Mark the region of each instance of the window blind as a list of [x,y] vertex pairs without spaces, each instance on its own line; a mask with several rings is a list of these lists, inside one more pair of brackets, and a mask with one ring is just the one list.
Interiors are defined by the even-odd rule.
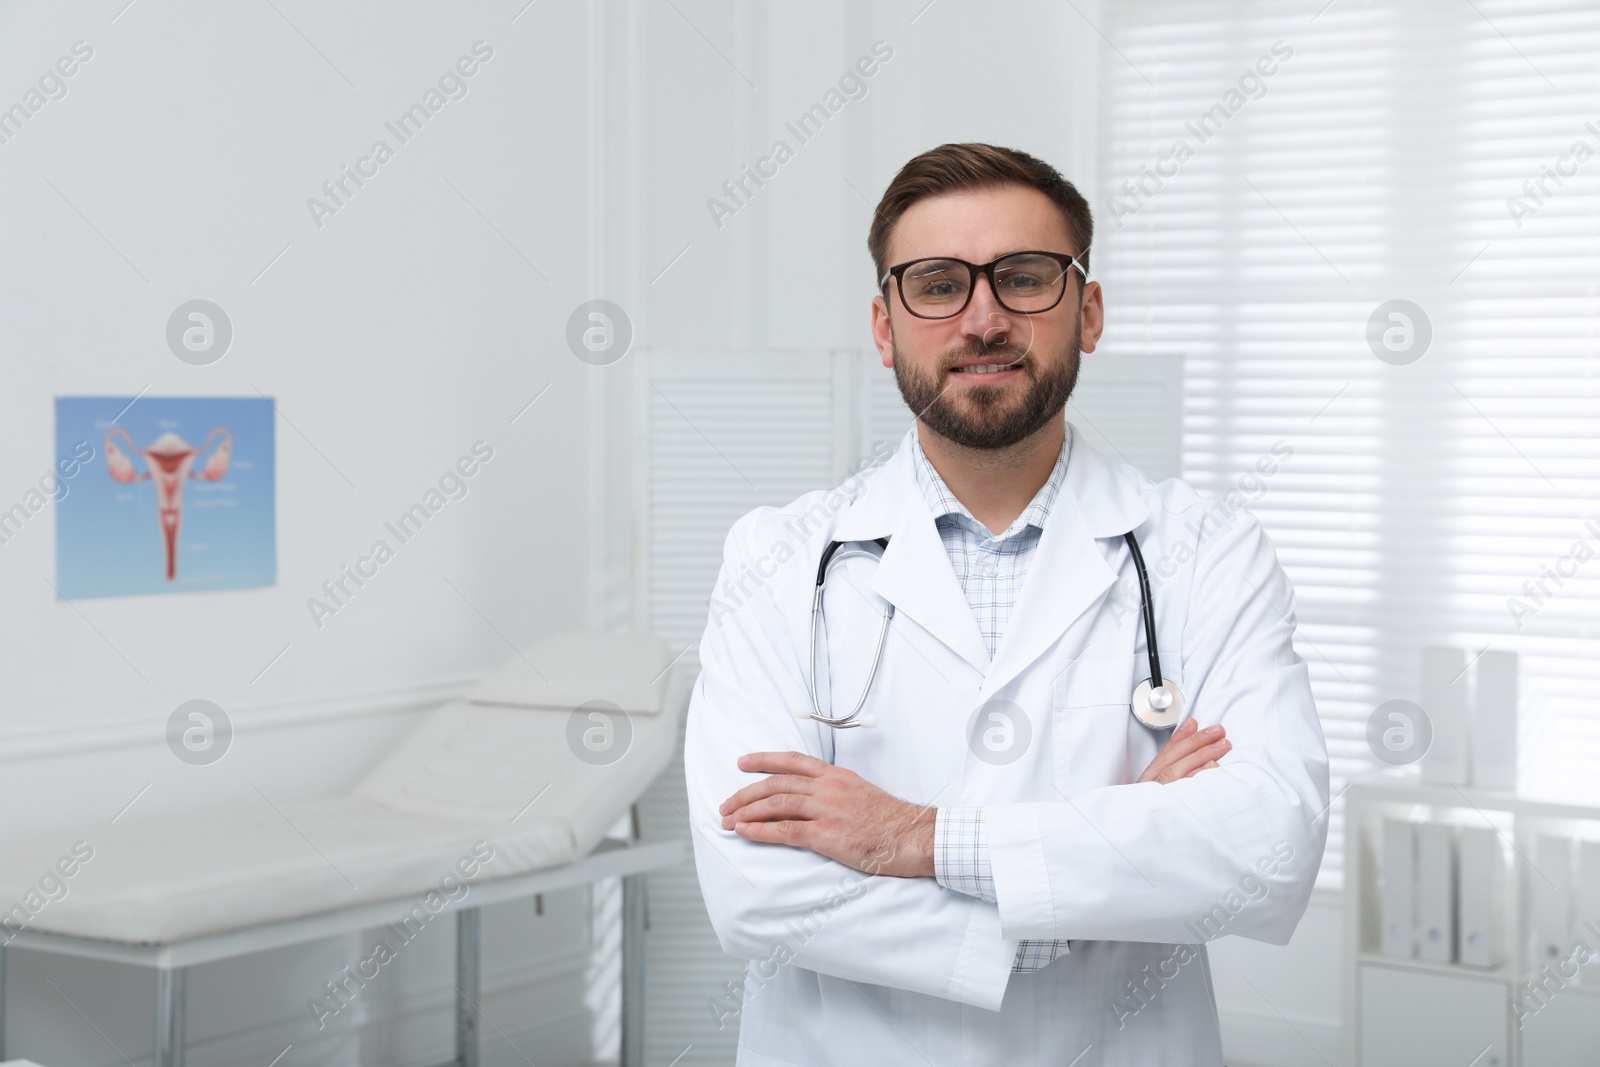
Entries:
[[[1594,797],[1600,756],[1600,500],[1600,360],[1596,347],[1600,236],[1600,6],[1575,0],[1512,0],[1270,3],[1215,0],[1131,0],[1104,8],[1095,262],[1107,296],[1106,352],[1180,353],[1186,357],[1184,476],[1209,496],[1241,487],[1297,589],[1298,651],[1308,662],[1329,745],[1335,797],[1352,775],[1379,766],[1366,745],[1367,717],[1388,698],[1418,699],[1420,649],[1431,644],[1513,649],[1522,656],[1520,782],[1544,792]],[[1336,801],[1319,887],[1342,884],[1342,803]],[[1293,450],[1269,478],[1249,478],[1256,461],[1276,446]]]

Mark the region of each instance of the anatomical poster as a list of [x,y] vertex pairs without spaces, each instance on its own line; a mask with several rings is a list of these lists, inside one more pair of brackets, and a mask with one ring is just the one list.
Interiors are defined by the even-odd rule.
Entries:
[[58,597],[67,599],[261,587],[276,583],[274,407],[267,397],[56,397],[56,517]]

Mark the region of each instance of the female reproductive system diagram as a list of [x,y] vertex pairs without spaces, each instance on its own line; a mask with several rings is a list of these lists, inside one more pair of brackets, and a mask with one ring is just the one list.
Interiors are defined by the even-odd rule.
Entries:
[[[229,431],[221,427],[213,428],[197,449],[176,433],[166,432],[141,449],[123,427],[115,427],[106,434],[104,443],[108,472],[116,482],[126,484],[146,480],[154,482],[158,519],[165,543],[166,579],[175,580],[177,572],[177,548],[182,516],[184,486],[190,478],[216,481],[226,476],[230,465],[232,441]],[[199,472],[194,471],[195,464],[219,436],[221,441],[205,460]],[[129,452],[144,459],[145,470],[140,474]],[[126,445],[127,453],[112,440],[120,434]]]

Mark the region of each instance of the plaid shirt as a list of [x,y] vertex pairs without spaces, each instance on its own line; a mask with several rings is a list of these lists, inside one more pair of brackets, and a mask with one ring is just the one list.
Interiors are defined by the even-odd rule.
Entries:
[[[911,434],[915,474],[959,582],[977,620],[992,660],[1052,506],[1064,480],[1068,452],[1065,441],[1047,481],[1005,532],[992,535],[951,492],[922,450],[916,432]],[[934,863],[938,884],[994,904],[996,896],[980,807],[938,808],[936,813]],[[1013,972],[1038,971],[1054,960],[1065,943],[1057,940],[1022,940],[1013,965]]]

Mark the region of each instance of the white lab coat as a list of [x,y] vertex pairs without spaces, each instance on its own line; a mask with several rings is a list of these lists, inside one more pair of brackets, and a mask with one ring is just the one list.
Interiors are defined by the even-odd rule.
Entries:
[[[1327,752],[1303,660],[1293,651],[1294,594],[1255,518],[1230,503],[1207,501],[1177,479],[1158,483],[1088,447],[1069,424],[1067,474],[992,662],[914,477],[908,438],[882,466],[781,508],[757,508],[729,531],[687,722],[684,761],[697,870],[711,922],[725,952],[748,961],[741,1009],[720,990],[706,990],[711,1013],[740,1028],[740,1067],[921,1064],[963,1067],[1221,1065],[1220,1037],[1204,941],[1227,933],[1285,945],[1306,906],[1327,838]],[[851,769],[895,796],[925,805],[983,807],[998,903],[943,888],[933,879],[863,875],[807,849],[749,841],[721,828],[720,802],[766,774],[739,771],[734,761],[745,752],[798,750]],[[1173,784],[1134,783],[1165,741],[1131,717],[1130,693],[1147,672],[1134,563],[1121,535],[1134,529],[1152,578],[1163,673],[1179,685],[1200,725],[1222,722],[1233,746],[1217,767]],[[839,730],[805,718],[810,597],[824,544],[889,536],[882,562],[859,556],[836,564],[828,577],[826,654],[820,669],[824,712],[842,716],[859,697],[887,599],[897,610],[862,728]],[[968,740],[975,712],[992,700],[1008,700],[1029,722],[1021,757],[1003,765],[978,758]],[[1040,972],[1012,974],[1011,961],[1022,938],[1067,939],[1069,949]]]

